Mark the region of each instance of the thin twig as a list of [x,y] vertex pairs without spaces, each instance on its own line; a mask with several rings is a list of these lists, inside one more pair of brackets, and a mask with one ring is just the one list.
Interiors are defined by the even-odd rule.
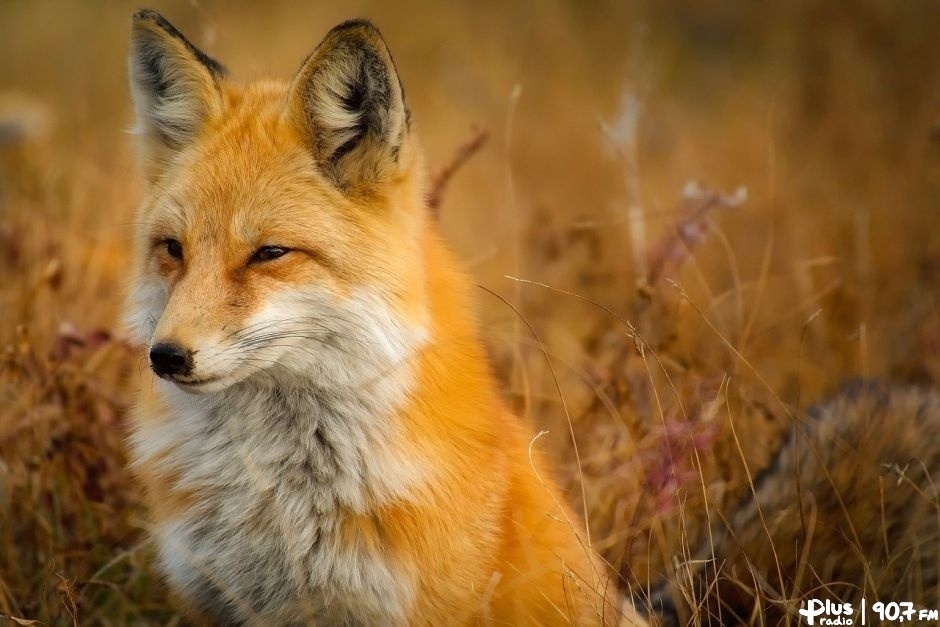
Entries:
[[682,216],[669,233],[662,237],[650,251],[647,260],[648,273],[646,279],[646,286],[653,287],[664,277],[670,276],[692,253],[704,239],[711,227],[706,219],[712,210],[718,208],[731,209],[739,207],[746,198],[746,191],[742,187],[730,195],[711,191],[690,181],[683,191],[683,203]]
[[449,162],[432,176],[430,192],[428,198],[428,207],[435,218],[439,217],[439,209],[443,202],[444,193],[448,184],[456,173],[475,153],[479,151],[489,138],[489,134],[485,130],[473,128],[469,139],[459,146]]

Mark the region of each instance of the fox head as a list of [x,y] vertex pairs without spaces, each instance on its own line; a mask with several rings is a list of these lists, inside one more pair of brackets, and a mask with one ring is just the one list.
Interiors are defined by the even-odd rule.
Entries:
[[292,81],[240,85],[228,80],[225,67],[199,50],[158,13],[143,10],[133,16],[129,66],[140,157],[148,185],[137,220],[135,276],[129,301],[129,319],[138,340],[147,345],[154,373],[190,392],[214,392],[251,377],[317,376],[332,384],[348,383],[361,366],[392,368],[422,341],[425,321],[421,239],[425,223],[423,162],[411,128],[400,81],[385,42],[373,25],[356,20],[334,27],[307,58]]

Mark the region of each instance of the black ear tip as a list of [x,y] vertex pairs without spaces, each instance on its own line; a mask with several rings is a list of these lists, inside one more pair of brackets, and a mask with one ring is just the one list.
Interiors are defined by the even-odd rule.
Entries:
[[132,24],[152,24],[164,31],[180,39],[185,39],[182,35],[165,17],[155,10],[149,9],[140,9],[133,14]]
[[176,30],[169,21],[156,11],[151,9],[139,9],[132,15],[132,25],[150,28],[156,27],[160,30],[176,34]]
[[150,9],[140,9],[133,14],[132,27],[145,38],[151,38],[156,34],[160,37],[167,35],[183,44],[189,52],[198,61],[216,78],[224,77],[228,72],[223,65],[200,50],[195,46],[176,28],[158,12]]
[[134,13],[132,17],[133,21],[158,21],[156,22],[167,21],[157,11],[145,8],[141,8]]
[[332,28],[329,34],[342,37],[361,36],[371,39],[383,40],[381,33],[377,27],[370,21],[362,18],[347,20]]

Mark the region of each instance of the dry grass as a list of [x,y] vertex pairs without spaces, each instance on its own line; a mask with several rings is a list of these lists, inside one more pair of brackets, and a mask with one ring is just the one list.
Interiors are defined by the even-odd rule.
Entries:
[[[375,19],[393,48],[432,166],[444,166],[475,124],[490,138],[451,180],[440,209],[442,230],[482,284],[514,305],[479,290],[481,316],[495,362],[518,411],[549,434],[536,444],[550,449],[577,510],[587,509],[595,546],[633,583],[643,586],[685,553],[705,529],[703,502],[724,503],[745,491],[797,414],[841,380],[857,376],[936,382],[939,375],[940,147],[934,132],[940,112],[940,15],[926,4],[787,2],[737,6],[674,2],[591,5],[535,2],[433,5],[411,0],[403,8],[362,0],[351,7],[173,1],[156,6],[243,79],[271,73],[288,75],[331,24],[357,14]],[[149,565],[139,493],[125,470],[123,421],[135,378],[146,368],[138,350],[122,341],[119,318],[131,217],[140,186],[126,135],[130,112],[123,71],[130,4],[5,3],[0,8],[0,487],[0,613],[55,624],[163,624],[178,621]],[[678,193],[694,177],[726,191],[745,185],[748,199]],[[540,347],[515,311],[537,330]],[[574,461],[571,433],[577,441],[581,468]]]

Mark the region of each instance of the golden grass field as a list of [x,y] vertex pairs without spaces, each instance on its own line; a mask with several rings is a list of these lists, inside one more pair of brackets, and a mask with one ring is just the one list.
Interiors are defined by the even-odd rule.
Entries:
[[[381,28],[394,54],[432,171],[445,167],[477,128],[489,138],[449,182],[440,209],[441,229],[476,280],[483,331],[508,397],[537,428],[577,511],[587,511],[595,546],[633,582],[643,586],[701,531],[701,498],[730,499],[767,462],[793,411],[802,411],[846,379],[864,377],[935,383],[940,373],[940,11],[930,2],[574,2],[386,3],[374,1],[233,3],[173,0],[154,4],[199,46],[228,65],[236,79],[291,75],[330,26],[349,17],[369,17]],[[137,4],[121,3],[9,2],[0,3],[0,615],[47,624],[176,624],[179,620],[154,572],[138,490],[124,463],[125,416],[137,381],[150,375],[142,350],[125,342],[120,321],[135,203],[142,190],[127,129],[133,124],[125,69],[129,18]]]

